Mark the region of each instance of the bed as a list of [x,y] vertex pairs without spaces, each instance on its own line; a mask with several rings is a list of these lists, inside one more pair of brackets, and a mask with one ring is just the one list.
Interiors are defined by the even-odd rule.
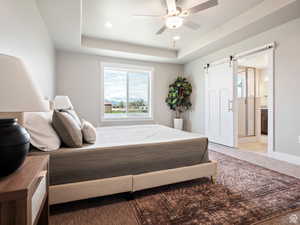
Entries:
[[101,127],[97,129],[97,142],[92,145],[86,145],[80,148],[63,148],[50,152],[31,151],[30,155],[43,154],[50,154],[50,204],[55,204],[95,197],[125,192],[132,192],[145,189],[198,178],[206,176],[214,178],[216,175],[217,167],[217,163],[209,160],[208,153],[208,139],[198,134],[185,132],[159,125],[140,125],[136,126]]

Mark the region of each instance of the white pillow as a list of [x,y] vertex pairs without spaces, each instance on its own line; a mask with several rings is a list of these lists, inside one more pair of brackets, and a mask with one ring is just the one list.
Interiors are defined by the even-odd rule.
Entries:
[[94,144],[96,142],[96,138],[97,134],[96,129],[91,123],[83,119],[82,120],[82,126],[81,128],[83,136],[84,142],[91,144]]
[[39,112],[36,112],[32,113],[25,113],[25,119],[24,117],[25,122],[24,127],[26,128],[30,135],[31,139],[30,141],[32,145],[42,151],[50,151],[57,150],[61,145],[61,141],[59,137],[54,129],[51,124],[52,116],[52,112],[45,112],[41,113]]

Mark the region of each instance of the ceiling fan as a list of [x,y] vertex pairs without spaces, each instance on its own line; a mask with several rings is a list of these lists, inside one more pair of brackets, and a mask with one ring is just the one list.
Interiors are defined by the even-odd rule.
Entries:
[[156,35],[160,35],[161,34],[168,29],[177,29],[183,25],[191,29],[196,30],[200,28],[200,25],[194,22],[186,20],[188,16],[195,14],[199,12],[215,6],[218,5],[218,0],[210,0],[203,3],[201,3],[188,9],[184,9],[176,5],[176,3],[180,3],[184,0],[160,0],[162,5],[166,10],[167,14],[165,15],[133,15],[136,17],[154,18],[156,17],[161,18],[165,20],[165,22],[164,26],[159,29],[156,33]]

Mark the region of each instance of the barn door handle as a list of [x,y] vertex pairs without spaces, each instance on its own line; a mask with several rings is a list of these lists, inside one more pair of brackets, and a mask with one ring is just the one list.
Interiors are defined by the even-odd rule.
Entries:
[[233,110],[233,101],[232,100],[228,100],[228,112],[232,112]]

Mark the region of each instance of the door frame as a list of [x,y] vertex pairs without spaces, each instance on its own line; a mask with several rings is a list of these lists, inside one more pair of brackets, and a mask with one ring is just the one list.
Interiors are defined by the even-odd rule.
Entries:
[[[268,142],[268,153],[273,153],[275,150],[275,85],[275,50],[276,45],[275,42],[269,44],[247,51],[239,54],[234,57],[235,73],[236,78],[238,65],[237,60],[247,56],[253,55],[260,52],[265,52],[268,56],[270,74],[268,82]],[[237,89],[237,85],[235,81],[234,88],[235,92],[234,97],[234,128],[235,146],[237,149],[238,145],[238,108],[236,91]]]

